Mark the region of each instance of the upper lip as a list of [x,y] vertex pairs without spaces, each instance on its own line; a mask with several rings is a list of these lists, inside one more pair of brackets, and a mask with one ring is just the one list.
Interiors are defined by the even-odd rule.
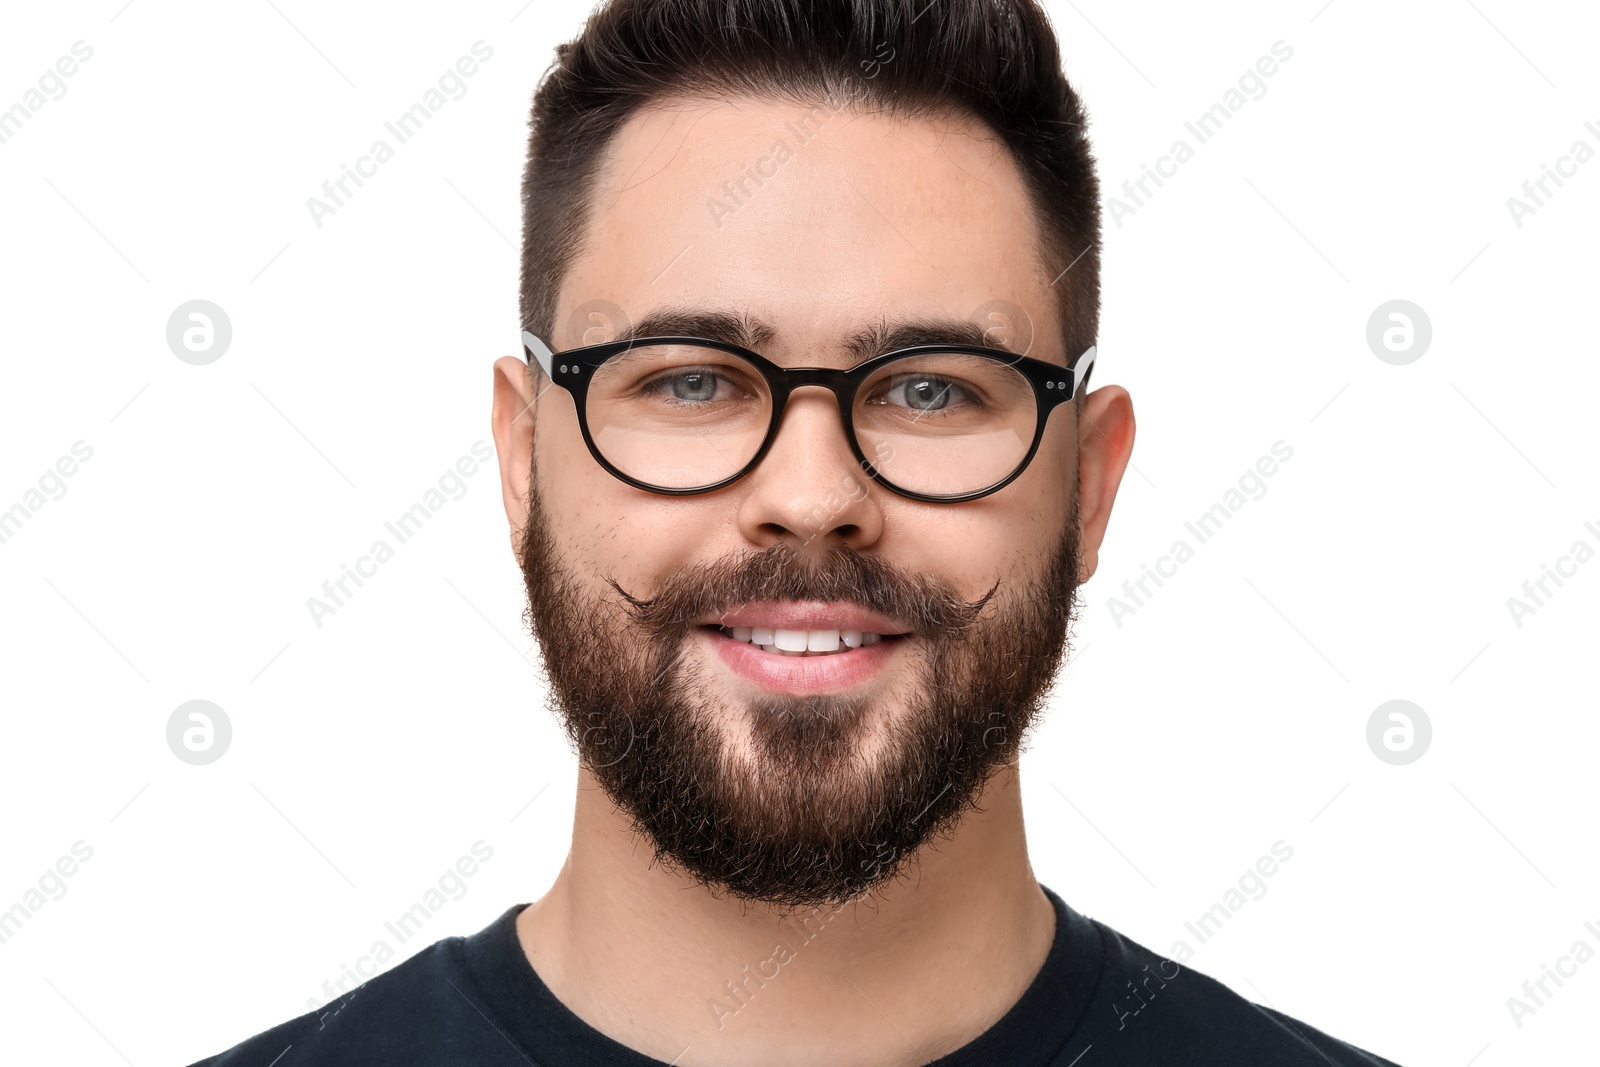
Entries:
[[698,625],[718,625],[730,627],[758,627],[787,630],[838,630],[893,635],[909,632],[910,628],[891,618],[851,603],[814,601],[771,601],[747,603],[731,609],[721,615],[699,619]]

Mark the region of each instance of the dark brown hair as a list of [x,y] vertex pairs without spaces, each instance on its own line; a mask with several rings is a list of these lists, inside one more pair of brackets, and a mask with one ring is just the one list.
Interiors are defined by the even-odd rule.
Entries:
[[528,159],[524,175],[520,312],[522,327],[549,341],[560,282],[575,258],[589,218],[597,165],[615,133],[634,112],[667,96],[755,95],[811,104],[842,101],[915,118],[965,112],[992,127],[1013,154],[1038,217],[1044,262],[1055,280],[1068,359],[1094,342],[1098,319],[1100,230],[1097,181],[1081,103],[1062,73],[1055,34],[1037,0],[604,0],[575,39],[561,46],[533,96]]

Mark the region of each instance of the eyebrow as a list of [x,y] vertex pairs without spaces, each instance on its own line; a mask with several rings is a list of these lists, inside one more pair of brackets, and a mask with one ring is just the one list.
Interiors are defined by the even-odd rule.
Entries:
[[[989,338],[987,329],[975,321],[950,317],[920,315],[878,321],[867,325],[839,339],[838,345],[858,363],[891,350],[925,344],[953,344],[1013,350]],[[674,306],[653,309],[616,335],[615,340],[632,340],[652,336],[684,336],[701,337],[758,351],[777,335],[774,325],[747,313]]]

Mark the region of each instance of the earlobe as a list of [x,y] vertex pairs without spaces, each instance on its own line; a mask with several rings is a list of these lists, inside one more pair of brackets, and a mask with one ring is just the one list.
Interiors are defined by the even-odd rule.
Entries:
[[503,501],[514,544],[526,522],[528,511],[527,493],[531,475],[533,436],[537,396],[529,379],[528,366],[523,360],[508,356],[495,361],[491,423],[499,464]]

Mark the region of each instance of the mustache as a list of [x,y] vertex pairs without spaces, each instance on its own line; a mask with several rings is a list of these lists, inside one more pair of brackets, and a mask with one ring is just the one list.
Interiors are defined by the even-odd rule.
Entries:
[[634,624],[654,638],[666,641],[680,640],[706,616],[718,616],[751,601],[786,600],[841,602],[856,605],[902,621],[918,634],[945,640],[957,639],[976,624],[979,614],[1001,586],[999,580],[979,599],[970,602],[930,575],[909,575],[881,558],[839,546],[822,555],[806,555],[782,541],[756,553],[732,555],[682,568],[663,581],[653,598],[631,596],[613,577],[605,580],[622,599]]

